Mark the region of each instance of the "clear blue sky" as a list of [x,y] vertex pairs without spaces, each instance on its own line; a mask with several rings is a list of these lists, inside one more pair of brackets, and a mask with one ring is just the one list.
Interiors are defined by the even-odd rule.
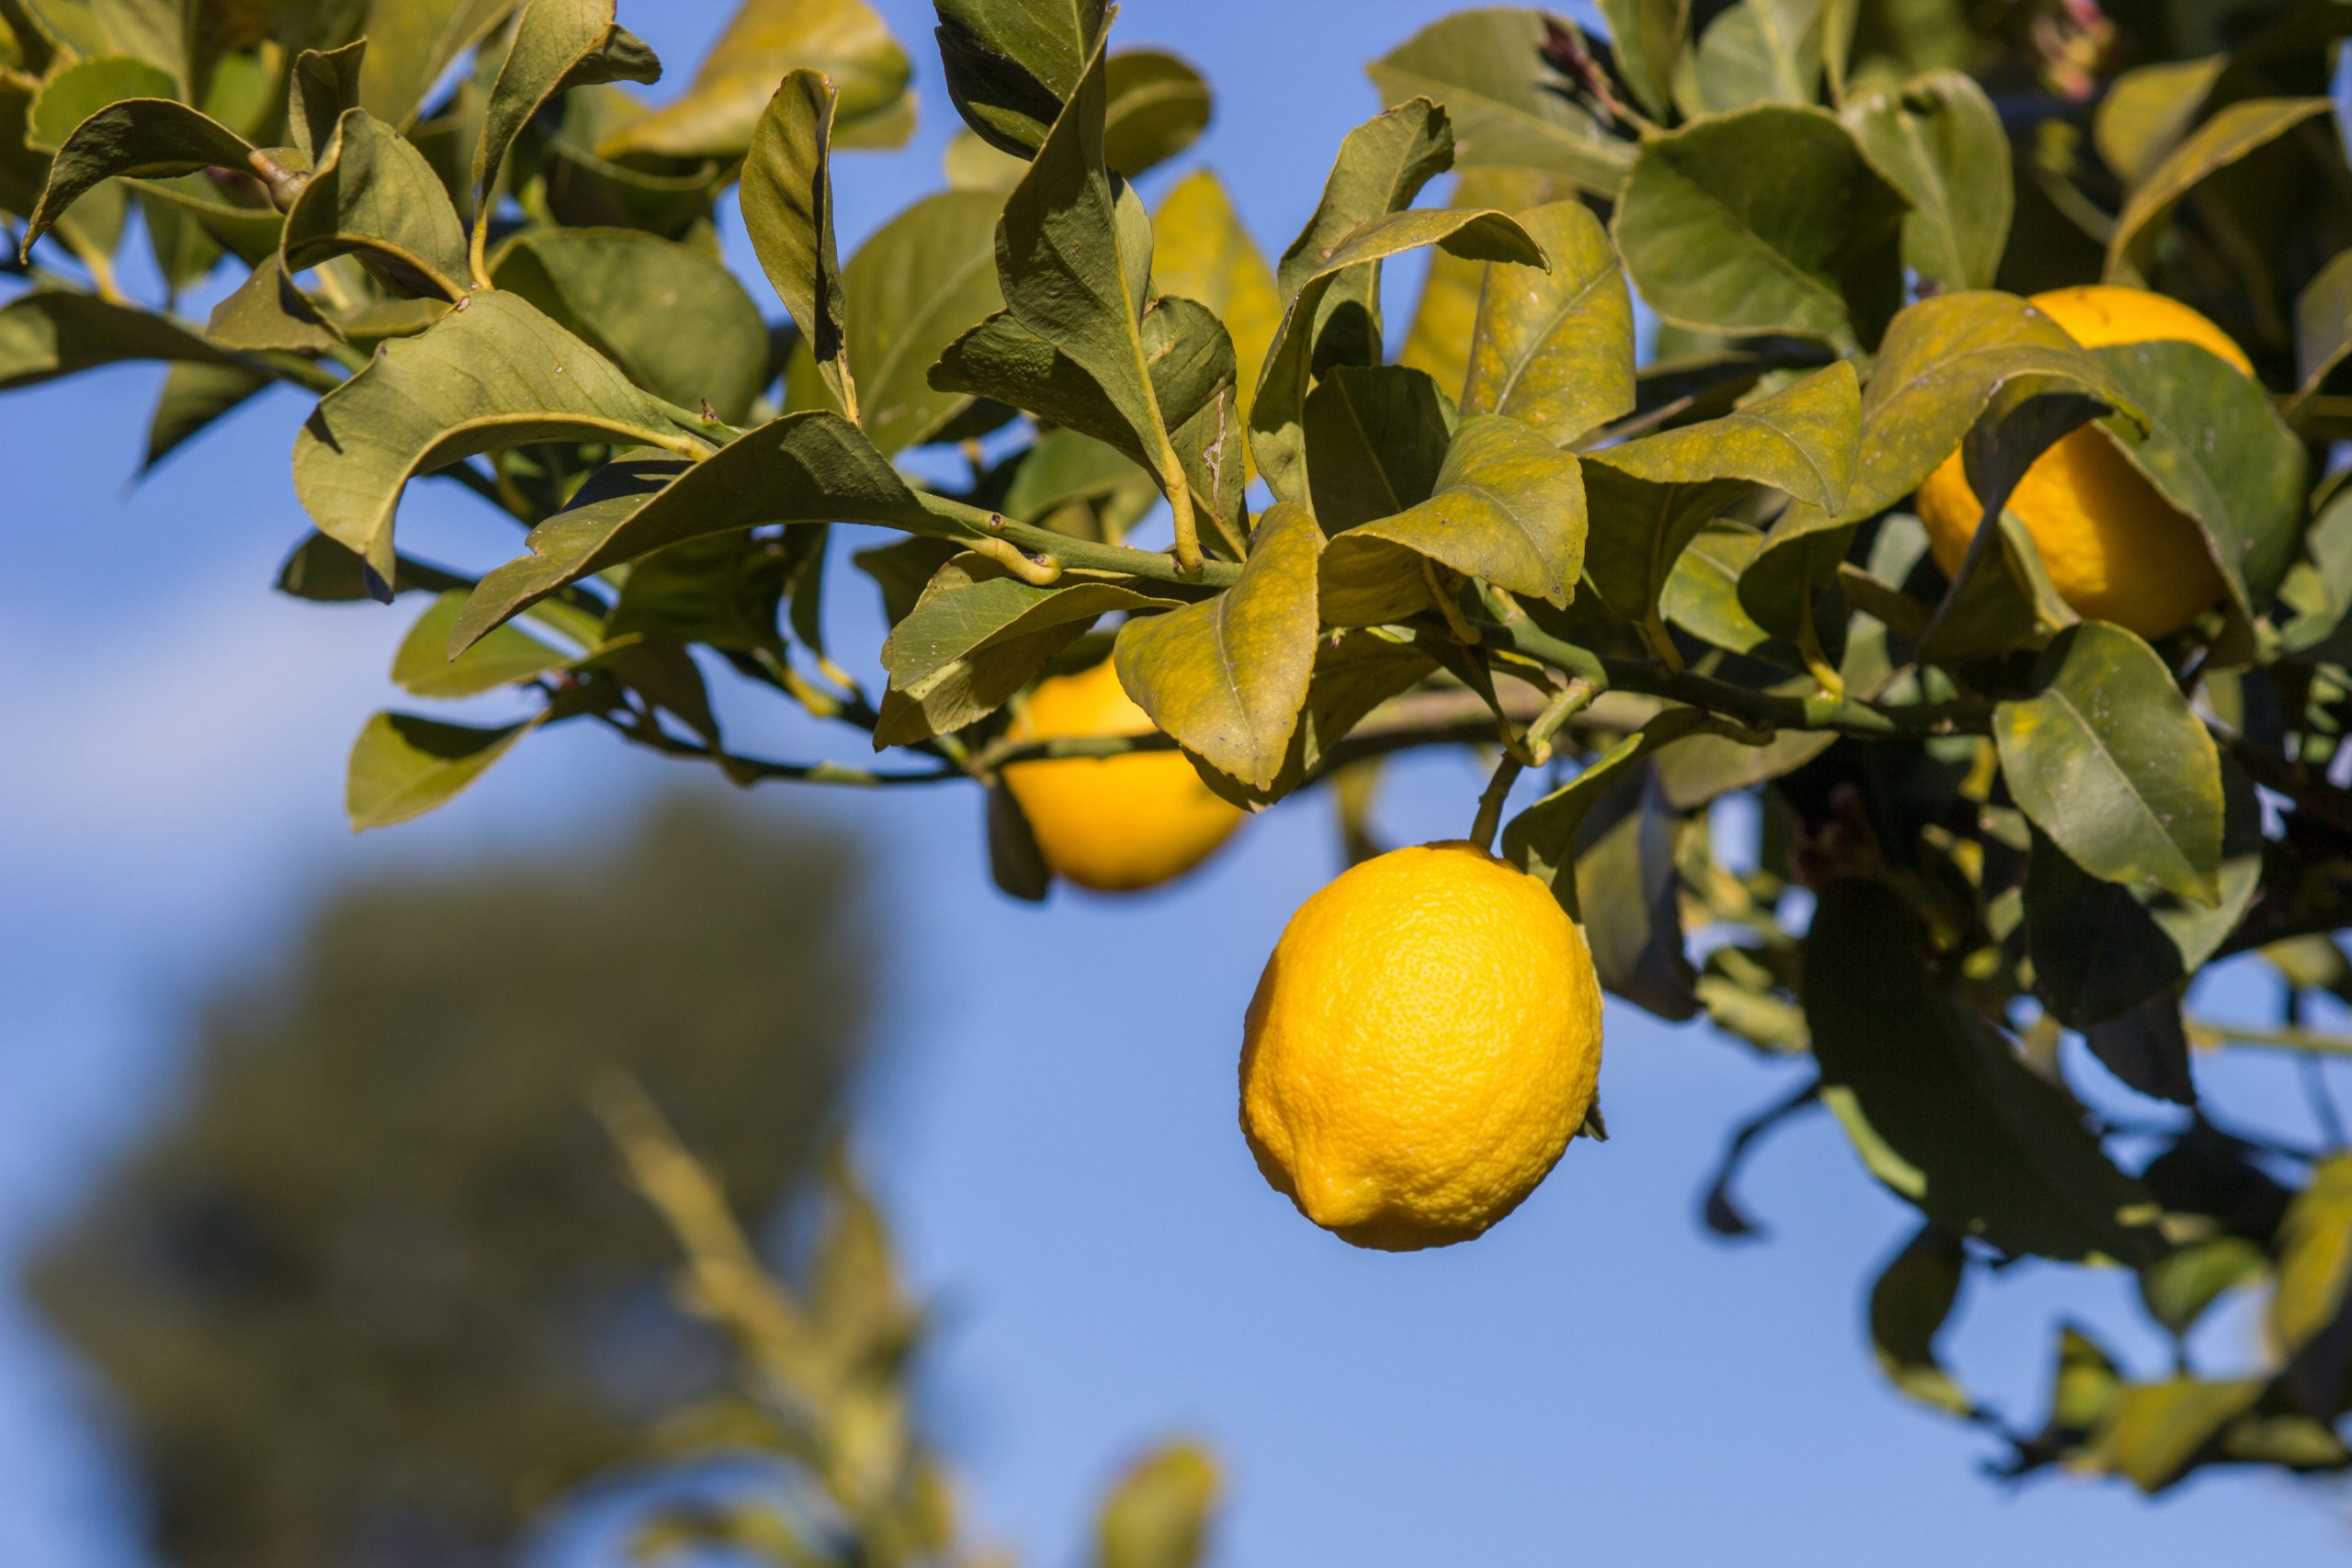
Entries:
[[[1865,1175],[1826,1118],[1798,1123],[1765,1149],[1745,1188],[1771,1238],[1733,1249],[1698,1230],[1694,1201],[1726,1127],[1792,1081],[1698,1030],[1672,1031],[1611,1004],[1603,1088],[1614,1141],[1578,1146],[1518,1215],[1477,1245],[1408,1258],[1356,1252],[1308,1227],[1258,1178],[1234,1124],[1238,1020],[1260,963],[1292,908],[1337,868],[1328,803],[1307,798],[1272,812],[1201,876],[1147,902],[1013,907],[989,888],[971,794],[827,795],[775,789],[760,798],[873,843],[893,925],[884,1070],[865,1094],[862,1143],[941,1328],[930,1371],[934,1409],[984,1529],[1045,1565],[1079,1560],[1088,1502],[1120,1460],[1162,1433],[1197,1433],[1227,1455],[1232,1489],[1216,1560],[1228,1568],[1620,1562],[2031,1564],[2324,1562],[2348,1543],[2344,1495],[2264,1478],[2202,1478],[2153,1506],[2115,1486],[2052,1479],[2012,1494],[1976,1473],[1986,1442],[1902,1404],[1877,1381],[1860,1329],[1861,1289],[1911,1222]],[[419,824],[355,840],[341,822],[342,763],[351,735],[392,694],[382,673],[406,616],[303,606],[265,592],[302,524],[287,473],[299,401],[266,398],[143,488],[128,484],[157,372],[130,367],[0,403],[0,1253],[14,1253],[171,1099],[185,1007],[220,971],[271,962],[321,891],[371,870],[600,831],[678,772],[587,730],[537,739],[458,805]],[[1220,117],[1201,148],[1270,252],[1295,231],[1341,133],[1378,107],[1358,66],[1442,11],[1429,0],[1131,0],[1120,34],[1179,48],[1220,88]],[[88,1416],[88,1387],[17,1304],[0,1297],[0,1564],[141,1564],[136,1506]],[[2140,1324],[2128,1280],[2021,1268],[1973,1296],[1949,1348],[1965,1378],[2020,1422],[2038,1417],[2055,1318],[2073,1313],[2154,1374],[2163,1348]],[[955,125],[929,50],[927,6],[883,6],[917,57],[923,129],[905,153],[844,157],[837,174],[844,246],[937,182],[937,153]],[[1477,784],[1464,760],[1428,759],[1393,773],[1381,820],[1392,840],[1459,833]],[[426,486],[403,515],[404,538],[442,559],[488,566],[514,536],[455,492]],[[623,1],[621,15],[685,75],[725,17],[719,0]],[[2217,1063],[2206,1083],[2223,1109],[2308,1132],[2285,1062]],[[594,1509],[546,1542],[548,1562],[619,1560]],[[776,755],[856,749],[747,710],[743,735]],[[2255,1319],[2237,1310],[2206,1336],[2216,1358],[2249,1356]],[[878,634],[853,584],[840,636],[869,656]]]

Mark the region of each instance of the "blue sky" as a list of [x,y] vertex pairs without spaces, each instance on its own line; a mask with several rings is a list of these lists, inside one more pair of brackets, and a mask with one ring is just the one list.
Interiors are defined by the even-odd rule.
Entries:
[[[2350,1543],[2344,1495],[2265,1478],[2208,1477],[2152,1506],[2114,1486],[2056,1479],[2010,1493],[1977,1474],[1984,1441],[1902,1404],[1878,1382],[1860,1330],[1861,1290],[1911,1221],[1869,1180],[1826,1117],[1799,1122],[1764,1148],[1745,1189],[1770,1239],[1728,1248],[1697,1228],[1695,1199],[1727,1127],[1793,1081],[1699,1030],[1672,1030],[1611,1003],[1602,1085],[1614,1140],[1578,1145],[1521,1212],[1477,1245],[1405,1258],[1353,1251],[1308,1226],[1260,1180],[1234,1125],[1238,1020],[1260,964],[1292,908],[1338,868],[1329,803],[1310,797],[1270,813],[1199,876],[1146,901],[1012,906],[988,886],[976,796],[962,791],[864,795],[772,789],[760,799],[870,842],[892,931],[883,1068],[865,1091],[860,1141],[941,1326],[931,1368],[934,1411],[984,1531],[1048,1565],[1080,1559],[1089,1501],[1123,1459],[1162,1434],[1198,1434],[1227,1456],[1231,1493],[1216,1558],[1223,1565],[1617,1562],[2194,1563],[2229,1550],[2276,1563],[2318,1561]],[[0,423],[0,1253],[12,1253],[68,1206],[109,1154],[170,1105],[186,1007],[220,972],[272,963],[320,893],[356,874],[605,831],[680,771],[582,729],[537,739],[471,795],[422,823],[355,840],[341,821],[342,761],[361,721],[392,695],[383,672],[407,615],[300,605],[265,590],[302,525],[286,464],[300,403],[266,397],[142,487],[129,482],[157,372],[130,367],[6,399]],[[1430,0],[1131,0],[1120,36],[1178,48],[1219,88],[1219,119],[1192,156],[1216,165],[1270,254],[1305,217],[1339,136],[1378,106],[1359,67],[1443,9]],[[88,1387],[13,1302],[0,1301],[0,1563],[141,1564],[137,1508],[88,1417]],[[2154,1374],[2164,1354],[2133,1309],[2129,1280],[2023,1269],[1973,1293],[1947,1348],[1964,1378],[2020,1422],[2037,1418],[2056,1317],[2076,1314]],[[916,56],[923,129],[905,153],[845,156],[836,171],[843,247],[937,182],[937,153],[955,127],[928,44],[927,6],[882,6]],[[1392,841],[1459,834],[1479,783],[1464,758],[1424,758],[1392,773],[1380,820]],[[450,489],[423,487],[403,514],[403,537],[424,555],[483,567],[512,551],[514,532]],[[2226,1111],[2308,1134],[2289,1063],[2250,1056],[2209,1066],[2208,1090]],[[719,0],[623,6],[684,78],[726,16]],[[857,747],[750,708],[735,716],[747,742],[776,755],[854,757]],[[547,1562],[617,1560],[602,1515],[587,1509],[543,1543]],[[2224,1313],[2203,1346],[2222,1361],[2252,1354],[2253,1314]],[[852,581],[836,634],[868,658],[880,632]]]

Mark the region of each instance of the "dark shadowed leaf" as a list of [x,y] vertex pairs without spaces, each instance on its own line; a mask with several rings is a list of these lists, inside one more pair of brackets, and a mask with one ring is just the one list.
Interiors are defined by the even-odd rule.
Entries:
[[844,521],[920,525],[929,519],[911,491],[854,425],[825,411],[789,413],[745,434],[703,461],[687,466],[662,460],[616,465],[581,491],[571,506],[534,528],[526,542],[531,552],[484,577],[457,630],[459,640],[476,637],[557,589],[612,565],[693,538],[769,524]]
[[178,361],[170,367],[151,420],[141,473],[150,472],[172,452],[270,385],[274,378],[266,372],[237,367]]
[[1114,657],[1122,683],[1157,726],[1214,768],[1261,789],[1272,785],[1283,765],[1309,686],[1317,649],[1317,560],[1322,539],[1320,528],[1306,509],[1278,504],[1261,517],[1248,562],[1238,583],[1211,599],[1169,614],[1130,620],[1119,633]]
[[759,119],[741,176],[741,203],[746,228],[763,271],[802,333],[834,400],[854,422],[859,421],[858,399],[846,349],[846,301],[835,244],[830,145],[838,96],[832,84],[820,73],[799,68],[786,76]]
[[2161,990],[2118,1015],[2088,1027],[2084,1033],[2088,1049],[2118,1079],[2143,1094],[2184,1105],[2196,1105],[2198,1096],[2189,1061],[2189,1045],[2177,997],[2169,990]]
[[1922,1227],[1884,1266],[1871,1289],[1868,1313],[1872,1348],[1882,1371],[1905,1395],[1957,1416],[1971,1413],[1974,1404],[1940,1363],[1934,1343],[1954,1309],[1966,1273],[1967,1255],[1960,1238],[1931,1224]]
[[2345,251],[2322,268],[2298,297],[2295,313],[2295,345],[2300,393],[2307,396],[2318,390],[2333,370],[2352,354],[2352,251]]
[[1902,221],[1902,257],[1906,267],[1953,290],[1991,288],[2006,246],[2014,201],[2007,140],[1996,107],[1972,77],[1947,70],[1919,78],[1898,91],[1881,92],[1849,105],[1842,115],[1871,163],[1911,204]]
[[175,320],[130,306],[113,304],[79,292],[36,290],[0,305],[0,391],[23,387],[125,360],[160,360],[228,367],[239,360]]
[[319,353],[331,349],[342,340],[304,296],[288,281],[276,254],[266,257],[238,288],[215,307],[206,329],[206,337],[224,347],[249,352]]
[[[1875,345],[1901,301],[1899,231],[1905,199],[1868,162],[1844,126],[1825,111],[1783,105],[1768,105],[1696,121],[1645,142],[1616,212],[1614,235],[1634,285],[1662,317],[1687,326],[1736,333],[1778,332],[1815,338],[1839,347]],[[1777,171],[1770,181],[1753,177],[1759,164]]]
[[2198,183],[2243,159],[2311,117],[2328,111],[2330,102],[2323,97],[2305,98],[2254,98],[2228,105],[2178,143],[2137,186],[2117,220],[2108,243],[2107,281],[2132,284],[2141,283],[2154,243],[2173,211]]
[[[364,564],[356,554],[322,534],[312,533],[290,553],[281,566],[275,585],[279,592],[315,603],[354,603],[374,599]],[[394,592],[437,592],[471,587],[470,581],[438,568],[403,557],[397,559],[391,587]]]
[[1428,591],[1422,558],[1520,594],[1565,606],[1582,573],[1586,541],[1585,497],[1578,461],[1517,422],[1500,415],[1476,415],[1464,421],[1448,447],[1430,498],[1402,513],[1349,528],[1333,538],[1324,558],[1324,619],[1332,626],[1374,625],[1402,618],[1426,605]]
[[1567,445],[1634,407],[1634,340],[1630,294],[1613,249],[1599,220],[1580,202],[1561,201],[1522,210],[1519,221],[1549,257],[1549,271],[1503,263],[1487,268],[1461,394],[1463,413],[1492,412],[1518,418],[1557,445]]
[[1676,865],[1679,820],[1666,802],[1653,769],[1642,766],[1623,778],[1615,793],[1623,813],[1608,822],[1589,814],[1580,827],[1581,842],[1573,866],[1578,912],[1602,988],[1659,1017],[1678,1022],[1697,1016],[1696,974],[1690,961],[1679,908],[1679,879]]
[[1502,854],[1529,874],[1547,882],[1572,917],[1578,913],[1575,878],[1560,874],[1573,864],[1584,821],[1604,795],[1660,748],[1709,726],[1708,716],[1691,708],[1670,708],[1586,764],[1574,778],[1539,799],[1505,824],[1500,840]]
[[2309,1412],[2329,1421],[2340,1415],[2346,1401],[2347,1370],[2352,1370],[2352,1156],[2338,1155],[2316,1165],[2310,1186],[2293,1200],[2280,1229],[2278,1285],[2267,1321],[2271,1337],[2289,1359],[2283,1381]]
[[363,729],[349,758],[346,788],[346,812],[356,831],[404,822],[438,807],[474,783],[525,736],[545,720],[545,713],[521,723],[493,729],[454,725],[406,714],[379,713]]
[[1728,1140],[1701,1203],[1702,1222],[1717,1235],[1731,1238],[1761,1236],[1764,1229],[1749,1218],[1734,1199],[1736,1179],[1759,1139],[1792,1116],[1819,1105],[1818,1079],[1809,1079],[1801,1088],[1739,1124]]
[[1540,169],[1566,176],[1596,195],[1614,196],[1634,159],[1631,145],[1606,133],[1585,109],[1557,88],[1541,56],[1546,35],[1544,15],[1534,9],[1498,8],[1461,12],[1435,22],[1367,68],[1385,101],[1394,105],[1420,95],[1443,105],[1458,129],[1461,162],[1466,164],[1510,164]]
[[2219,903],[2210,908],[2146,887],[2129,887],[2091,876],[2043,833],[2035,833],[2024,889],[2025,934],[2035,974],[2035,992],[2068,1027],[2086,1030],[2154,997],[2169,1004],[2169,989],[2195,974],[2236,928],[2259,887],[2261,863],[2260,809],[2252,785],[2233,764],[2222,764],[2225,806]]
[[722,421],[746,418],[767,377],[767,343],[759,309],[731,271],[702,251],[636,230],[537,230],[519,236],[498,254],[492,270],[496,288],[516,294],[614,362],[637,386],[684,409],[697,409],[707,401]]
[[913,128],[910,62],[881,19],[864,0],[744,0],[677,102],[632,122],[602,142],[596,151],[607,160],[639,152],[670,158],[736,158],[744,155],[779,80],[797,67],[829,76],[839,95],[831,142],[842,148],[888,148],[903,145]]
[[378,278],[401,294],[459,299],[470,288],[468,233],[438,175],[413,143],[361,108],[345,114],[312,177],[287,214],[280,257],[288,275],[303,272],[340,254],[357,254]]
[[2159,1208],[2146,1189],[2110,1164],[2068,1096],[2025,1066],[1997,1031],[1939,988],[1928,968],[1917,919],[1891,890],[1848,877],[1823,889],[1805,942],[1802,989],[1826,1100],[1874,1175],[1947,1229],[2007,1251],[2071,1260],[2102,1256],[2136,1264],[2164,1250],[2154,1225]]
[[952,100],[968,126],[989,144],[1025,159],[1033,155],[1084,73],[1108,23],[1103,0],[1072,0],[1069,4],[1038,5],[1023,0],[939,0],[937,39]]
[[515,295],[492,290],[476,296],[419,336],[386,343],[368,367],[322,400],[297,441],[294,462],[296,489],[319,529],[366,557],[379,577],[390,574],[394,515],[406,483],[417,475],[498,447],[567,437],[682,446],[682,431],[666,409],[633,386],[612,364]]
[[2021,809],[2086,872],[2120,886],[2158,888],[2208,908],[2219,904],[2224,807],[2219,759],[2214,744],[2161,659],[2133,634],[2104,623],[2086,621],[2062,633],[2043,657],[2032,698],[2001,703],[1996,709],[1995,730],[2006,779]]
[[987,786],[986,835],[991,876],[997,886],[1011,897],[1029,902],[1043,902],[1050,890],[1052,876],[1029,820],[1011,791],[999,783]]
[[1335,366],[1308,396],[1304,424],[1315,513],[1328,533],[1404,513],[1426,500],[1435,488],[1452,440],[1455,421],[1435,384],[1425,373],[1396,366],[1372,367]]

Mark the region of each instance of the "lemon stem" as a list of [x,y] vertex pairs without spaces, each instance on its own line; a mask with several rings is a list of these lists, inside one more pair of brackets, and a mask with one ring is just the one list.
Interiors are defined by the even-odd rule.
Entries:
[[1470,835],[1471,842],[1490,853],[1500,825],[1502,810],[1509,793],[1523,770],[1524,764],[1518,756],[1507,750],[1501,756],[1480,799]]

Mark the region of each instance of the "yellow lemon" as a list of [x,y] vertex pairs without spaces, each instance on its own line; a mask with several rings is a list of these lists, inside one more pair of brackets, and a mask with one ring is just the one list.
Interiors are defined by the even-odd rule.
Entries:
[[[2040,458],[2021,480],[2007,505],[2033,536],[2054,590],[2082,616],[2113,622],[2151,639],[2175,631],[2221,597],[2225,589],[2195,522],[2171,506],[2102,431],[2086,426],[2066,435]],[[2086,348],[2153,341],[2182,341],[2201,346],[2251,376],[2252,366],[2237,344],[2199,311],[2162,295],[2117,287],[2089,286],[2040,293],[2031,301]],[[1983,513],[1955,452],[1919,487],[1916,505],[1941,569],[1956,573]]]
[[1312,1221],[1355,1245],[1401,1252],[1476,1238],[1506,1215],[1546,1176],[1585,1119],[1594,1096],[1601,1053],[1600,992],[1586,940],[1544,884],[1466,841],[1401,849],[1355,865],[1313,896],[1294,914],[1265,968],[1247,1013],[1240,1072],[1242,1128],[1264,1176]]
[[[1208,789],[1185,756],[1171,750],[1100,759],[1076,758],[1017,763],[1004,769],[1004,783],[1024,811],[1052,871],[1080,886],[1105,892],[1134,891],[1157,886],[1190,871],[1223,843],[1245,815]],[[1009,734],[1020,739],[1150,734],[1155,728],[1148,715],[1129,698],[1107,660],[1084,671],[1040,682]]]

